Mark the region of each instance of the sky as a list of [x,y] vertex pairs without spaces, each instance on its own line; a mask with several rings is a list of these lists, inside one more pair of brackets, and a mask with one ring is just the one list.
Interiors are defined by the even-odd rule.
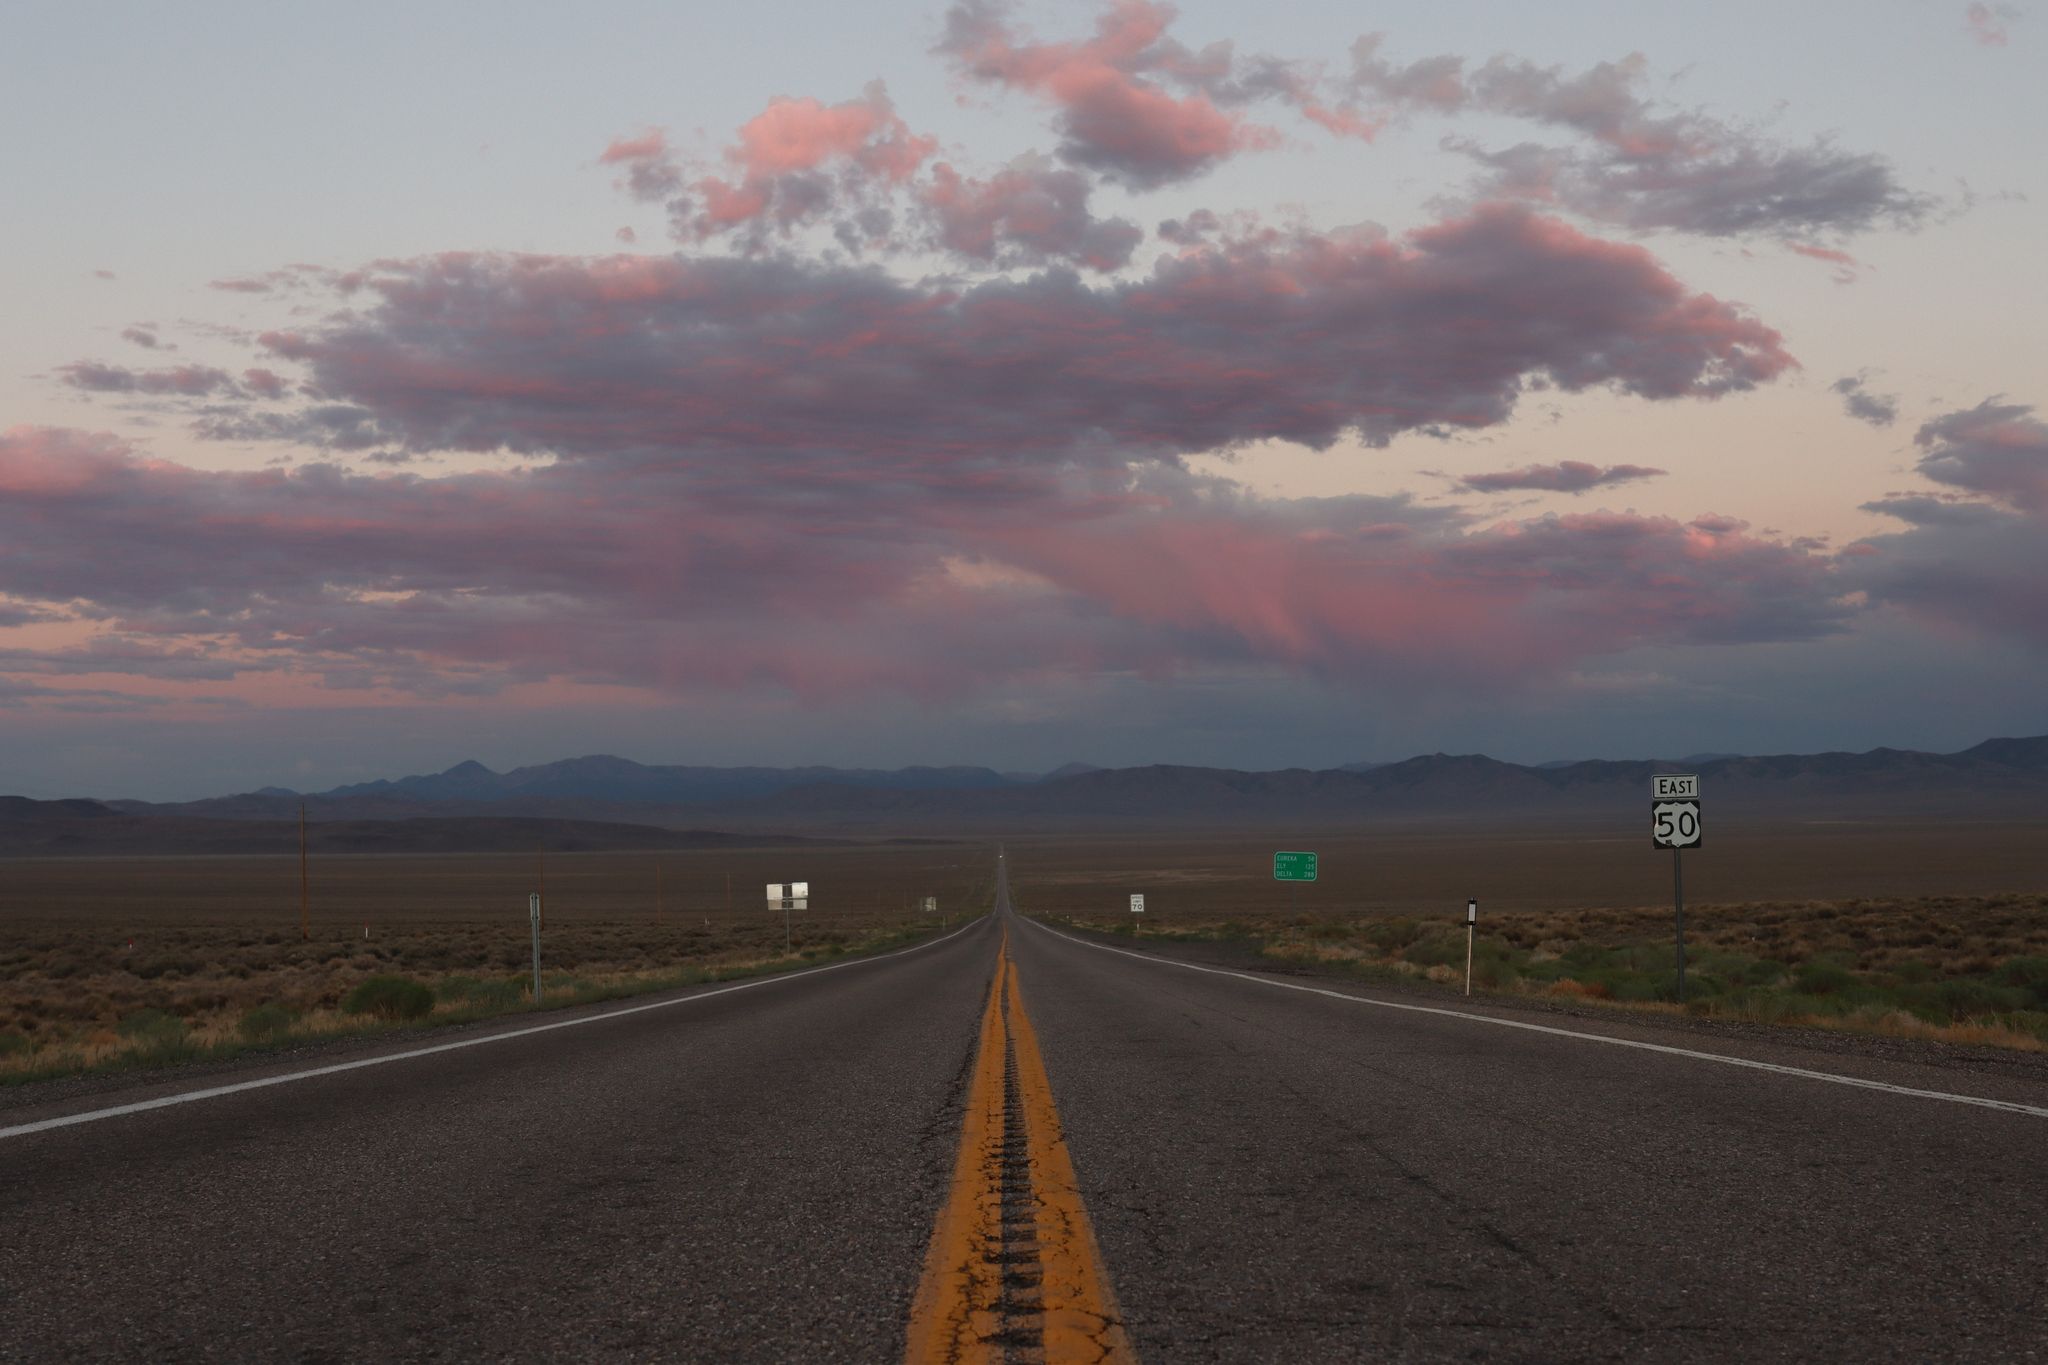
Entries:
[[2043,17],[2012,3],[1558,4],[755,3],[736,13],[660,3],[13,5],[0,65],[0,174],[9,188],[0,306],[0,792],[179,799],[278,784],[305,790],[481,760],[498,769],[600,751],[662,763],[1328,766],[1442,750],[1521,760],[1966,745],[2048,730],[2048,304]]

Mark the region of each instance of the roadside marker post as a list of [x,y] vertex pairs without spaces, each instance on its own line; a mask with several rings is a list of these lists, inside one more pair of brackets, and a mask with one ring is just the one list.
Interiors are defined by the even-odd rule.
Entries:
[[1464,994],[1469,997],[1471,993],[1474,939],[1476,928],[1477,905],[1476,898],[1468,898],[1467,914],[1468,944]]
[[1653,847],[1672,849],[1674,880],[1674,922],[1678,1002],[1685,1001],[1686,962],[1683,913],[1682,851],[1701,846],[1703,831],[1698,775],[1694,774],[1653,775]]
[[302,941],[310,941],[309,914],[309,887],[306,804],[302,799],[299,811],[299,870]]
[[541,897],[537,891],[529,896],[529,906],[532,941],[533,999],[536,1006],[540,1004],[542,997],[540,954]]

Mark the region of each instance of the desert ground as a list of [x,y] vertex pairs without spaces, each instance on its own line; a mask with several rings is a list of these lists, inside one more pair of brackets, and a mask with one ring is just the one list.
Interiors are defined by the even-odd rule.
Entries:
[[[549,1001],[571,1001],[886,946],[989,908],[995,844],[970,839],[787,849],[555,854],[315,857],[310,864],[307,937],[301,938],[298,860],[273,857],[0,860],[0,1076],[22,1077],[109,1063],[181,1060],[212,1049],[390,1025],[393,1013],[354,995],[369,980],[398,977],[428,991],[407,1017],[455,1019],[526,1007],[531,975],[527,895],[545,887],[543,963]],[[1465,899],[1480,900],[1480,987],[1675,1009],[1670,954],[1672,859],[1641,838],[1440,827],[1251,838],[1184,834],[1008,839],[1014,901],[1023,913],[1111,932],[1133,932],[1128,895],[1146,895],[1145,934],[1240,939],[1266,956],[1441,983],[1462,972]],[[2037,1047],[2048,1035],[2048,830],[2019,824],[1716,826],[1684,862],[1693,1009],[1888,1031],[1974,1029],[1967,1039]],[[1315,884],[1274,883],[1270,855],[1281,846],[1321,855]],[[809,880],[810,903],[792,914],[787,955],[782,912],[765,906],[765,883]],[[919,909],[923,896],[939,898],[937,919]]]
[[[525,1004],[531,980],[529,894],[544,887],[543,972],[549,999],[583,1000],[612,992],[810,960],[909,938],[987,909],[993,889],[993,848],[969,842],[792,849],[458,856],[333,856],[309,861],[306,938],[301,936],[299,864],[297,858],[228,857],[0,860],[0,1077],[117,1060],[180,1060],[208,1047],[368,1026],[342,1010],[352,991],[372,978],[397,976],[422,983],[435,992],[434,1015],[463,1017]],[[799,880],[812,885],[806,907],[786,916],[765,904],[765,884]],[[921,911],[926,895],[939,899],[936,916]]]

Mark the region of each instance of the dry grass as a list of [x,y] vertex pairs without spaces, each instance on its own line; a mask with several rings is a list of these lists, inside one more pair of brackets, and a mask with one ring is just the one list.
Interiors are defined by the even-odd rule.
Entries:
[[[1369,976],[1463,984],[1465,897],[1477,896],[1483,913],[1474,975],[1479,988],[1651,1011],[1675,1011],[1670,855],[1649,848],[1647,839],[1395,830],[1256,840],[1107,839],[1010,845],[1020,910],[1121,934],[1133,931],[1126,896],[1145,892],[1144,933],[1245,940],[1269,954]],[[2048,1038],[2048,1006],[2035,983],[2048,965],[2048,835],[2035,825],[1716,827],[1714,844],[1685,856],[1690,1013],[2038,1050]],[[1273,883],[1270,854],[1281,847],[1321,853],[1321,878],[1314,884]]]
[[[0,877],[0,1079],[112,1064],[166,1062],[253,1043],[357,1032],[385,1025],[341,1012],[347,992],[374,975],[397,975],[427,983],[438,995],[432,1021],[459,1020],[529,1006],[531,953],[527,898],[540,873],[535,858],[475,857],[334,857],[314,863],[311,937],[299,935],[297,861],[269,858],[10,861]],[[557,855],[546,860],[547,922],[541,950],[549,1003],[568,1003],[763,970],[881,946],[938,926],[916,908],[918,897],[937,895],[946,918],[985,911],[992,898],[992,851],[972,843],[699,853]],[[762,883],[808,877],[814,892],[806,910],[790,915],[791,953],[784,955],[784,914],[764,908]]]

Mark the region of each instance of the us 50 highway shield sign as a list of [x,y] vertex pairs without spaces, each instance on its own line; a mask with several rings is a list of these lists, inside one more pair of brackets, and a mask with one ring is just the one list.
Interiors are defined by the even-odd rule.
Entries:
[[1698,800],[1653,801],[1653,845],[1658,848],[1683,849],[1700,847],[1702,840],[1701,806]]

